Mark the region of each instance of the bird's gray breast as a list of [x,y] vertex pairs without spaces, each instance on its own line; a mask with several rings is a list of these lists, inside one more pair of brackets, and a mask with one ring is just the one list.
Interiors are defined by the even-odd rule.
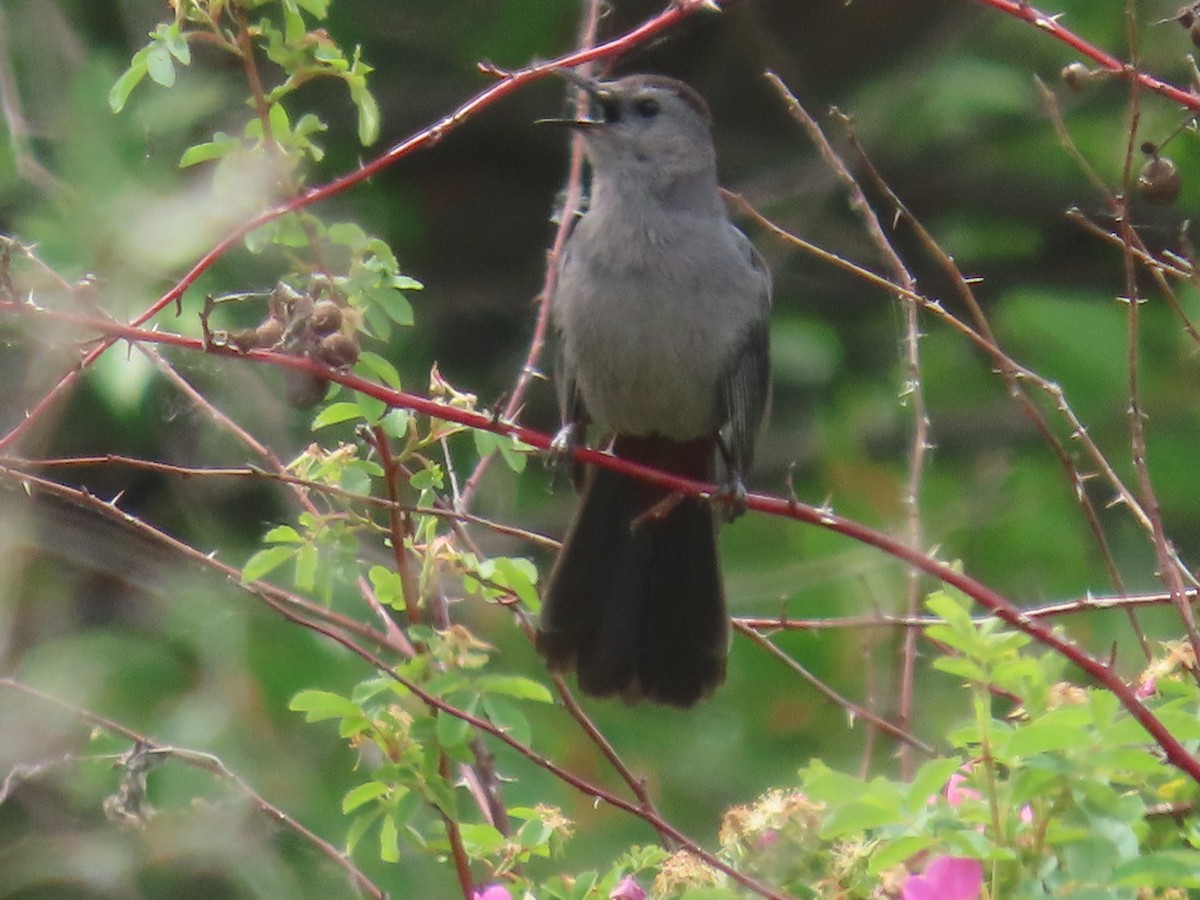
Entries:
[[552,305],[563,346],[563,358],[593,420],[608,431],[631,434],[657,434],[683,441],[712,433],[722,426],[718,400],[718,381],[751,324],[760,317],[761,275],[753,266],[748,243],[727,219],[709,216],[673,217],[667,222],[614,223],[590,212],[578,224],[562,263]]

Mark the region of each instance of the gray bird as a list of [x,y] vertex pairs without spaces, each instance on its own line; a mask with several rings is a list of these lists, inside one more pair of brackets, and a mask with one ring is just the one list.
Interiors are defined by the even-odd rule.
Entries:
[[[614,455],[702,481],[716,481],[718,452],[725,459],[725,482],[734,504],[751,461],[769,392],[768,341],[771,277],[757,251],[731,222],[719,194],[710,114],[703,99],[684,83],[657,75],[636,75],[601,83],[568,72],[563,74],[589,94],[596,113],[585,119],[551,120],[581,133],[591,170],[590,201],[562,253],[550,309],[558,339],[556,385],[564,427],[558,442],[577,442],[589,421],[610,437]],[[712,693],[725,676],[729,629],[717,552],[717,518],[714,503],[672,492],[605,469],[591,468],[583,475],[581,504],[543,593],[536,647],[554,672],[575,670],[583,693],[687,707]]]

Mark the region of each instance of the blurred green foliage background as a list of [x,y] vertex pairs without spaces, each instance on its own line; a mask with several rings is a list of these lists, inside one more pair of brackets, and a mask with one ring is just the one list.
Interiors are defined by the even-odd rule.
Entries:
[[[760,73],[775,70],[816,115],[833,104],[854,118],[860,140],[890,185],[978,285],[1002,347],[1058,385],[1127,483],[1134,483],[1129,451],[1126,319],[1121,254],[1064,218],[1069,206],[1105,222],[1105,207],[1053,133],[1032,81],[1036,74],[1055,87],[1074,140],[1111,186],[1119,179],[1127,139],[1129,91],[1114,79],[1073,95],[1056,78],[1072,54],[1037,30],[971,2],[734,0],[723,15],[702,15],[618,63],[617,72],[661,71],[690,81],[712,104],[723,182],[782,225],[839,255],[882,269],[844,193]],[[360,660],[279,618],[237,590],[76,509],[27,497],[7,483],[0,492],[0,671],[171,744],[212,752],[278,806],[336,844],[345,834],[339,798],[355,782],[355,758],[328,726],[306,726],[286,705],[304,687],[346,690],[366,673]],[[149,30],[170,14],[162,0],[4,0],[0,49],[39,170],[19,169],[14,140],[0,141],[0,224],[71,281],[95,274],[102,307],[120,319],[145,308],[223,233],[222,211],[207,206],[203,174],[175,166],[184,148],[243,118],[241,71],[200,49],[174,89],[142,88],[119,117],[108,111],[107,92]],[[383,351],[418,390],[435,360],[449,381],[491,404],[510,387],[525,353],[567,159],[562,139],[531,124],[561,110],[563,86],[547,79],[489,109],[438,144],[324,206],[320,214],[355,221],[392,243],[404,271],[423,281],[415,327]],[[151,777],[151,801],[161,812],[144,832],[121,832],[100,811],[116,777],[105,761],[57,766],[21,782],[0,808],[0,897],[326,897],[350,894],[340,872],[201,773],[173,766]],[[751,487],[782,494],[790,472],[797,496],[886,530],[899,531],[912,414],[901,398],[902,311],[892,298],[748,228],[775,271],[774,408]],[[926,545],[1024,605],[1114,591],[1066,477],[983,355],[936,321],[924,321],[922,378],[936,441],[921,496]],[[689,713],[597,702],[587,707],[674,822],[710,842],[725,808],[789,780],[811,756],[854,770],[862,763],[866,730],[758,650],[735,638],[728,681],[714,700]],[[429,123],[487,84],[478,60],[512,68],[572,47],[582,4],[556,0],[360,0],[335,3],[327,28],[345,48],[361,44],[382,110],[381,149]],[[902,610],[907,573],[892,559],[830,533],[749,514],[721,535],[733,614],[812,617]],[[196,414],[139,356],[114,349],[19,447],[23,457],[118,453],[188,465],[244,465],[245,451]],[[1155,298],[1142,308],[1142,369],[1151,469],[1167,529],[1186,560],[1200,545],[1200,467],[1196,463],[1200,362],[1175,317]],[[244,561],[268,527],[292,515],[282,492],[237,481],[184,481],[112,465],[57,474],[231,563]],[[278,371],[178,353],[171,359],[216,404],[288,460],[311,442],[310,416],[281,404]],[[777,643],[845,695],[893,713],[899,635],[879,630],[781,634]],[[600,866],[630,844],[654,839],[645,826],[576,794],[498,748],[509,803],[557,802],[579,825],[565,860],[544,862],[546,872]],[[106,754],[126,748],[109,736],[87,743],[87,723],[16,693],[0,689],[0,775],[70,753]],[[28,333],[20,321],[0,321],[0,430],[7,431],[76,359],[76,334]],[[492,518],[558,535],[574,501],[564,480],[533,464],[522,477],[494,465],[476,507]],[[1100,479],[1088,483],[1128,590],[1158,590],[1152,545]],[[314,82],[303,100],[330,125],[310,185],[348,171],[364,156],[343,87]],[[1200,196],[1200,152],[1190,131],[1168,146],[1185,177],[1181,200],[1165,210],[1134,201],[1138,227],[1151,248],[1174,247]],[[1167,80],[1186,85],[1189,43],[1168,2],[1141,2],[1137,15],[1142,65]],[[183,318],[165,324],[192,333],[203,293],[271,288],[280,259],[232,251],[189,293]],[[453,897],[453,873],[416,852],[387,867],[360,853],[363,868],[395,897]],[[591,779],[615,782],[560,710],[533,709],[537,750]],[[465,599],[454,613],[498,649],[504,670],[537,673],[535,655],[506,613]],[[1121,56],[1126,52],[1123,4],[1060,0],[1053,8],[1075,32]],[[921,673],[914,731],[932,741],[964,711],[952,679]],[[1063,623],[1076,638],[1137,668],[1138,652],[1121,614],[1092,614]],[[956,307],[949,284],[903,228],[896,239],[926,293]],[[1143,93],[1139,139],[1162,141],[1180,121],[1177,108]],[[613,35],[659,10],[661,3],[613,0],[602,30]],[[550,386],[537,387],[522,420],[546,431],[556,426]],[[488,551],[549,561],[547,553],[481,531]],[[1174,614],[1158,611],[1142,619],[1150,634],[1175,636]],[[878,739],[868,767],[893,772],[894,746]],[[1179,288],[1191,315],[1200,313],[1196,289]],[[454,447],[465,470],[473,448],[469,438]]]

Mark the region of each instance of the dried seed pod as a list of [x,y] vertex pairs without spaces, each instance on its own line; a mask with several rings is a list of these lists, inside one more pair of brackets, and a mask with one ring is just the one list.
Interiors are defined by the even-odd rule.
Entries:
[[273,317],[268,317],[259,324],[255,330],[258,347],[267,348],[275,346],[281,340],[284,330],[284,323]]
[[321,300],[315,304],[309,319],[309,326],[316,334],[326,336],[341,329],[343,318],[341,307],[336,302],[329,300]]
[[1090,82],[1094,79],[1094,72],[1082,63],[1077,61],[1068,64],[1060,71],[1060,77],[1069,89],[1075,92],[1079,92]]
[[1178,198],[1182,185],[1181,176],[1175,163],[1168,157],[1155,155],[1142,167],[1137,180],[1137,188],[1145,200],[1156,205],[1170,205]]
[[1192,41],[1195,46],[1200,47],[1200,20],[1195,20],[1189,27],[1189,34]]
[[339,368],[352,366],[357,360],[360,350],[358,338],[339,331],[325,336],[319,345],[318,354],[321,360],[332,367]]
[[256,329],[236,329],[226,333],[224,341],[226,345],[238,351],[243,353],[260,346],[261,346]]
[[305,371],[286,369],[283,374],[285,399],[289,405],[296,409],[309,409],[321,402],[328,391],[329,381],[321,376]]

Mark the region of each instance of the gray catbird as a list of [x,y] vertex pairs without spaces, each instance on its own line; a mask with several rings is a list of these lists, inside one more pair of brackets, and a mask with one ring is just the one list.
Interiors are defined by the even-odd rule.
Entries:
[[[562,253],[551,309],[558,336],[557,389],[564,425],[559,439],[577,440],[589,421],[611,436],[613,454],[700,481],[714,481],[720,449],[731,494],[742,490],[741,477],[748,469],[768,396],[768,322],[772,280],[759,254],[729,219],[718,191],[710,115],[702,98],[687,85],[659,75],[635,75],[608,83],[563,73],[589,94],[598,117],[556,121],[580,132],[591,168],[590,201]],[[581,505],[544,591],[536,646],[553,671],[576,670],[582,692],[687,707],[711,693],[724,678],[729,629],[715,541],[717,522],[713,504],[594,467],[583,476]]]

